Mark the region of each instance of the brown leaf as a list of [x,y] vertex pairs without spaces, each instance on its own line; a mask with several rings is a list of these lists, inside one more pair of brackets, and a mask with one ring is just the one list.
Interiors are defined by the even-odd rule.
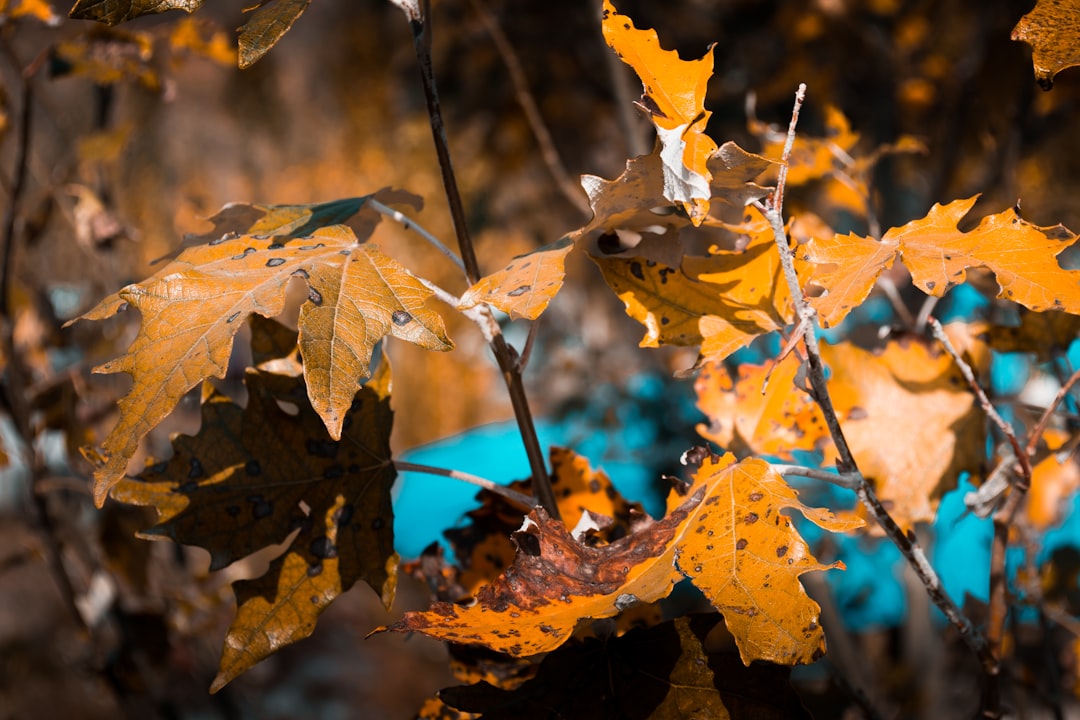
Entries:
[[1049,90],[1057,73],[1066,68],[1080,65],[1080,52],[1077,41],[1080,31],[1080,4],[1075,0],[1038,0],[1033,10],[1023,16],[1014,28],[1011,35],[1012,40],[1027,42],[1033,48],[1033,64],[1037,81],[1044,90]]
[[611,617],[636,604],[653,602],[667,596],[678,581],[688,577],[725,616],[745,663],[760,659],[783,664],[810,662],[825,650],[816,604],[806,596],[797,578],[803,572],[831,567],[818,564],[787,518],[777,513],[784,508],[794,508],[823,528],[842,532],[863,525],[860,519],[839,520],[826,510],[807,508],[769,465],[756,459],[736,464],[731,454],[715,462],[707,459],[698,472],[686,501],[673,493],[665,519],[639,525],[631,535],[597,548],[581,543],[539,509],[533,511],[522,529],[514,535],[518,551],[513,565],[491,585],[481,589],[474,604],[467,606],[436,602],[427,613],[409,613],[387,630],[420,632],[444,640],[478,644],[519,657],[552,650],[565,642],[581,619]]
[[[1038,227],[1020,218],[1013,209],[984,217],[976,229],[962,233],[956,226],[979,198],[975,196],[943,205],[935,204],[926,217],[887,231],[880,243],[856,236],[814,239],[804,247],[803,258],[819,267],[811,280],[826,289],[826,294],[810,300],[821,314],[823,322],[833,326],[864,300],[881,272],[890,266],[898,253],[911,274],[914,284],[926,293],[941,297],[950,287],[964,282],[967,268],[987,268],[995,274],[1000,290],[998,297],[1009,299],[1036,311],[1055,309],[1080,315],[1080,271],[1062,269],[1055,257],[1077,240],[1077,236],[1062,226]],[[822,265],[833,265],[833,269],[822,269]]]
[[659,154],[662,161],[664,197],[684,208],[695,226],[700,225],[709,212],[711,174],[707,164],[709,159],[717,150],[716,143],[704,132],[711,112],[704,110],[705,92],[713,70],[712,48],[699,60],[681,61],[677,52],[662,50],[655,30],[637,30],[629,17],[619,14],[609,0],[604,1],[602,31],[607,43],[625,63],[631,66],[642,80],[645,94],[641,103],[655,124],[660,145]]
[[205,0],[77,0],[68,15],[72,18],[98,21],[111,26],[146,15],[160,13],[176,9],[191,13],[200,8]]
[[1035,353],[1039,360],[1044,362],[1052,360],[1056,354],[1067,349],[1072,342],[1080,335],[1080,316],[1070,313],[1049,311],[1043,312],[1035,312],[1020,308],[1020,326],[1008,326],[996,325],[990,326],[987,334],[990,346],[1000,352],[1024,352]]
[[[299,527],[299,533],[263,577],[236,583],[238,611],[229,631],[215,690],[269,654],[310,634],[321,611],[359,579],[371,584],[387,606],[393,601],[398,557],[394,552],[390,489],[396,475],[388,446],[392,422],[388,391],[389,363],[383,363],[373,379],[356,393],[340,443],[330,438],[318,415],[307,403],[302,378],[272,378],[256,370],[248,373],[249,404],[244,410],[207,385],[199,435],[174,438],[174,455],[169,461],[149,466],[138,479],[123,478],[111,492],[115,499],[132,504],[153,506],[159,513],[158,523],[145,536],[170,538],[178,542],[207,548],[211,555],[211,569],[219,569],[257,550],[282,542]],[[288,402],[298,407],[297,415],[289,415],[277,403]],[[287,395],[271,393],[269,385],[290,389]]]
[[109,488],[121,478],[142,437],[165,417],[188,390],[207,377],[224,377],[236,332],[251,313],[271,317],[283,312],[286,284],[296,276],[309,286],[309,298],[300,312],[300,343],[309,397],[335,439],[340,437],[342,422],[358,386],[357,379],[367,376],[373,345],[389,334],[432,349],[447,350],[452,347],[439,316],[424,305],[431,292],[396,262],[370,244],[361,244],[349,228],[340,225],[318,229],[310,236],[284,240],[260,235],[223,236],[207,245],[191,247],[148,280],[126,287],[80,319],[103,319],[131,305],[143,314],[139,333],[125,355],[95,369],[99,373],[125,372],[133,376],[133,388],[120,403],[120,420],[102,445],[108,461],[95,472],[94,501],[103,503]]
[[499,689],[485,683],[445,689],[439,695],[452,705],[481,713],[486,720],[545,720],[551,716],[571,720],[618,718],[622,720],[705,718],[755,718],[759,720],[785,720],[809,717],[788,680],[789,669],[762,663],[745,667],[734,653],[710,653],[710,636],[721,620],[716,614],[686,616],[651,628],[635,630],[619,638],[593,639],[565,646],[543,659],[536,678],[513,690]]
[[468,309],[484,303],[490,304],[509,315],[511,319],[527,318],[534,321],[541,315],[562,286],[565,275],[565,259],[574,246],[573,236],[565,236],[558,241],[540,248],[528,254],[517,256],[504,268],[483,278],[467,290],[460,300],[458,309]]
[[310,0],[264,0],[257,8],[250,19],[241,27],[239,41],[239,67],[245,69],[254,64],[278,42],[310,4]]

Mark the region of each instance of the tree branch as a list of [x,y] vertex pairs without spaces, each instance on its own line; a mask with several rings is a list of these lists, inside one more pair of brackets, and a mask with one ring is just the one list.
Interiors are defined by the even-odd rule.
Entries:
[[533,497],[526,495],[482,477],[460,471],[435,467],[398,460],[394,460],[393,463],[397,470],[404,472],[416,472],[446,477],[462,481],[482,488],[498,495],[528,512],[537,507],[538,503]]
[[441,242],[438,238],[423,227],[401,212],[390,207],[370,197],[366,203],[369,207],[401,224],[407,230],[413,230],[452,262],[465,274],[465,268],[463,261],[449,248]]

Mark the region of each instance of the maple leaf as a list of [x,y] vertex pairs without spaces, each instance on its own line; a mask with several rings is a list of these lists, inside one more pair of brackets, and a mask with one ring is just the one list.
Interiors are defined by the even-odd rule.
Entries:
[[791,319],[793,310],[782,276],[782,270],[771,226],[756,208],[747,208],[746,223],[737,226],[723,225],[729,229],[746,233],[751,239],[742,251],[717,251],[707,256],[686,256],[680,267],[670,267],[645,258],[592,256],[609,284],[624,302],[627,314],[644,325],[647,331],[639,346],[656,347],[665,344],[688,346],[701,344],[701,357],[697,363],[721,360],[759,335],[782,328]]
[[855,235],[814,238],[803,247],[799,257],[817,267],[810,281],[826,289],[826,294],[810,300],[821,316],[824,326],[835,325],[868,296],[878,276],[900,256],[911,274],[914,284],[926,293],[940,297],[952,286],[964,282],[967,268],[987,268],[995,274],[1000,290],[998,297],[1009,299],[1033,310],[1057,309],[1076,314],[1080,313],[1080,271],[1063,269],[1054,258],[1076,240],[1077,236],[1062,226],[1038,227],[1020,218],[1013,209],[984,217],[977,227],[962,233],[956,226],[979,198],[975,196],[943,205],[935,204],[926,217],[887,231],[880,242]]
[[304,360],[304,375],[312,405],[323,418],[331,437],[339,438],[345,414],[358,386],[358,379],[368,376],[372,348],[388,334],[436,351],[452,349],[440,316],[424,306],[432,291],[372,244],[361,244],[350,228],[337,225],[316,230],[309,236],[282,239],[264,235],[223,236],[206,245],[190,247],[148,280],[131,285],[106,299],[79,319],[104,319],[132,305],[142,313],[141,329],[125,355],[94,369],[100,373],[126,372],[133,377],[133,388],[120,403],[120,420],[103,443],[105,461],[95,472],[94,500],[100,507],[110,487],[122,476],[142,437],[173,409],[182,395],[205,378],[225,376],[235,334],[250,314],[274,317],[283,311],[286,286],[292,278],[301,278],[309,287],[308,301],[301,307],[299,344]]
[[713,71],[712,47],[700,60],[682,61],[677,52],[662,50],[656,31],[635,28],[631,19],[619,13],[609,0],[604,0],[602,28],[606,42],[624,62],[633,68],[642,81],[645,91],[641,104],[649,114],[656,128],[660,144],[659,153],[662,163],[664,197],[684,208],[695,226],[701,224],[709,210],[711,174],[707,165],[709,159],[717,150],[716,143],[704,132],[711,113],[703,108],[708,81]]
[[565,275],[565,258],[574,246],[574,234],[529,253],[515,257],[506,267],[484,277],[466,291],[459,301],[458,309],[468,309],[484,303],[489,304],[508,314],[511,319],[525,318],[534,320],[538,318],[561,288]]
[[745,667],[734,653],[709,652],[709,635],[721,621],[717,614],[685,616],[653,627],[634,630],[619,638],[591,639],[562,647],[543,659],[535,678],[516,688],[502,689],[485,683],[444,689],[438,695],[449,704],[491,720],[539,720],[555,717],[571,720],[670,718],[755,718],[762,720],[810,718],[789,681],[789,668],[763,663]]
[[[958,475],[965,470],[979,472],[983,457],[984,421],[965,382],[949,354],[932,352],[924,343],[911,339],[889,342],[878,355],[847,343],[821,346],[821,354],[830,369],[829,390],[847,441],[864,476],[875,484],[878,495],[890,508],[895,520],[905,529],[917,522],[932,522],[940,496],[955,486]],[[828,437],[820,409],[806,394],[793,392],[792,384],[800,361],[794,352],[773,367],[740,366],[735,384],[719,367],[709,367],[696,382],[700,408],[710,416],[710,427],[699,426],[700,434],[726,448],[755,453],[773,453],[790,459],[792,450],[824,450],[827,462],[835,457],[835,449]],[[771,370],[770,381],[763,391],[763,377]],[[901,438],[895,443],[881,438]]]
[[[274,376],[252,369],[245,377],[250,399],[244,409],[206,384],[200,433],[173,439],[174,455],[169,461],[150,465],[137,479],[124,478],[111,490],[118,501],[156,508],[159,523],[142,535],[203,547],[211,553],[211,569],[219,569],[262,548],[280,543],[299,527],[299,532],[262,577],[235,583],[238,612],[227,634],[220,672],[211,689],[216,690],[272,652],[310,635],[320,612],[358,580],[364,580],[379,594],[388,608],[394,597],[398,558],[394,550],[390,489],[396,476],[388,444],[393,419],[389,401],[390,370],[385,358],[374,377],[355,394],[340,442],[331,439],[319,417],[308,403],[302,377]],[[290,416],[277,403],[291,402],[299,411]]]
[[94,20],[111,26],[128,21],[141,16],[160,13],[172,10],[182,10],[190,14],[200,8],[205,0],[77,0],[68,15],[74,19]]
[[781,509],[796,509],[822,528],[844,532],[864,524],[858,518],[838,519],[826,510],[809,508],[798,502],[795,492],[762,460],[749,460],[736,464],[732,455],[714,461],[708,458],[699,470],[685,500],[673,494],[666,517],[658,521],[642,523],[630,535],[603,546],[593,548],[574,539],[562,524],[551,520],[542,509],[535,509],[514,539],[518,550],[513,564],[494,583],[478,591],[475,604],[464,606],[440,602],[424,613],[407,612],[401,621],[380,630],[416,631],[444,640],[478,644],[519,657],[552,650],[567,640],[581,619],[611,617],[638,603],[650,603],[668,596],[676,583],[688,577],[724,615],[745,663],[760,659],[783,664],[810,662],[824,652],[824,636],[817,621],[819,608],[805,593],[797,577],[804,572],[841,566],[818,564]]
[[1075,0],[1038,0],[1033,9],[1022,17],[1011,33],[1012,40],[1026,42],[1032,47],[1034,71],[1038,83],[1045,90],[1051,89],[1055,75],[1065,68],[1080,65],[1080,52],[1077,48],[1076,38],[1080,32],[1080,4]]

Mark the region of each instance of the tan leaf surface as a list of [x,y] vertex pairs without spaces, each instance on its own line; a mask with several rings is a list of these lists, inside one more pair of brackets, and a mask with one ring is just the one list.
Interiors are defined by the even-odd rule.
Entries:
[[77,0],[69,14],[71,18],[98,21],[111,26],[146,15],[160,13],[176,9],[191,13],[200,8],[205,0]]
[[824,637],[817,623],[818,606],[804,594],[797,576],[806,571],[831,567],[817,564],[787,518],[777,512],[793,507],[827,530],[846,531],[862,525],[861,519],[838,520],[827,511],[804,507],[778,474],[762,461],[751,460],[736,464],[732,455],[703,464],[686,499],[672,496],[666,518],[638,526],[631,535],[597,548],[575,541],[562,524],[552,521],[541,509],[532,512],[522,530],[514,535],[518,551],[513,565],[491,585],[481,589],[473,606],[436,603],[425,613],[407,613],[402,620],[385,629],[420,632],[441,639],[478,644],[519,657],[553,650],[567,639],[581,619],[611,617],[635,603],[649,603],[667,596],[676,582],[689,577],[722,613],[735,637],[745,664],[758,658],[784,664],[808,663],[824,652]]
[[310,0],[263,0],[254,11],[250,19],[240,28],[239,47],[239,67],[243,69],[248,68],[256,62],[278,42],[310,4]]
[[134,380],[131,391],[120,403],[120,419],[103,444],[107,462],[95,472],[94,501],[102,505],[109,488],[121,478],[142,437],[172,410],[181,397],[204,378],[225,376],[235,334],[251,313],[273,318],[283,310],[286,284],[296,276],[309,286],[309,301],[301,308],[300,339],[309,394],[333,438],[340,437],[342,419],[357,388],[357,379],[366,376],[374,344],[388,333],[438,351],[452,348],[439,316],[423,306],[430,292],[403,268],[372,245],[360,244],[351,230],[339,225],[317,230],[310,236],[284,240],[257,235],[223,236],[207,245],[191,247],[148,280],[128,286],[86,314],[81,319],[103,319],[131,305],[142,313],[141,330],[125,355],[95,369],[100,373],[127,372]]
[[[111,492],[115,500],[155,507],[159,523],[146,534],[206,548],[211,554],[211,569],[219,569],[259,549],[283,542],[298,527],[299,533],[263,577],[236,583],[238,610],[228,634],[215,690],[271,653],[310,634],[320,613],[340,594],[362,579],[374,588],[388,607],[394,596],[398,555],[394,554],[390,489],[396,475],[388,446],[393,417],[389,405],[389,364],[384,361],[373,379],[356,393],[342,440],[331,440],[321,420],[307,402],[302,378],[271,377],[255,370],[248,373],[249,405],[243,409],[207,385],[199,435],[175,437],[173,458],[148,468],[138,479],[123,478]],[[291,416],[277,405],[280,400],[297,405],[299,412]],[[270,385],[290,391],[286,394],[269,391]]]
[[461,298],[459,309],[468,309],[483,303],[488,303],[509,315],[513,319],[525,318],[534,320],[538,318],[561,288],[565,277],[565,259],[574,246],[574,236],[565,236],[558,241],[540,248],[530,253],[516,257],[504,268],[486,276],[469,288]]
[[1075,0],[1038,0],[1032,10],[1021,18],[1013,30],[1011,36],[1013,40],[1026,42],[1033,48],[1033,62],[1036,78],[1042,89],[1049,90],[1057,73],[1066,68],[1080,65],[1080,44],[1076,41],[1080,35],[1080,3]]
[[978,200],[976,196],[943,205],[937,203],[925,217],[886,232],[880,243],[856,236],[811,240],[800,254],[805,260],[818,266],[810,281],[826,289],[827,294],[811,300],[827,324],[835,324],[865,299],[879,274],[891,265],[898,253],[911,274],[914,284],[926,293],[941,297],[951,286],[965,282],[967,268],[985,268],[994,273],[1000,288],[999,297],[1009,299],[1035,311],[1054,309],[1080,314],[1080,271],[1062,269],[1055,257],[1077,240],[1077,236],[1063,226],[1039,227],[1025,221],[1012,209],[984,217],[975,229],[963,233],[956,226]]
[[631,19],[619,13],[609,0],[604,0],[602,31],[607,43],[623,61],[635,70],[644,85],[644,94],[641,104],[649,113],[656,127],[661,146],[664,175],[664,196],[670,201],[677,202],[684,208],[695,226],[700,224],[708,214],[711,176],[707,163],[717,149],[716,143],[704,132],[711,112],[704,110],[705,92],[713,70],[712,48],[700,60],[682,61],[677,52],[662,50],[655,30],[635,28]]
[[701,344],[701,362],[721,360],[759,335],[782,328],[791,317],[792,310],[771,228],[756,209],[747,209],[747,222],[741,226],[724,226],[750,234],[750,243],[741,251],[718,251],[708,256],[686,256],[680,269],[635,257],[593,257],[608,283],[625,303],[627,314],[644,325],[647,332],[640,345],[648,348],[666,344],[689,346]]

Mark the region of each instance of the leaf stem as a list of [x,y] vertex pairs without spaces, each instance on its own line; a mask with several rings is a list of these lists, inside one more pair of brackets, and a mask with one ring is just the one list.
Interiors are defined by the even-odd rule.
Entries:
[[787,173],[787,164],[793,142],[798,114],[805,97],[805,84],[800,84],[796,97],[776,189],[768,203],[755,203],[770,222],[788,286],[799,322],[805,326],[804,342],[807,350],[808,375],[814,399],[821,409],[839,456],[837,467],[841,474],[856,478],[856,492],[860,501],[909,563],[924,586],[930,598],[957,630],[966,643],[978,656],[988,675],[997,665],[986,640],[944,590],[940,579],[928,560],[913,531],[904,532],[880,502],[872,486],[861,473],[844,435],[830,396],[816,333],[815,311],[806,301],[801,290],[782,215],[783,194]]
[[413,230],[452,262],[465,274],[465,268],[463,261],[434,235],[410,218],[399,211],[390,207],[370,197],[366,202],[369,207],[401,224],[407,230]]
[[860,476],[849,473],[832,473],[822,469],[783,464],[769,464],[784,477],[793,476],[799,476],[824,481],[839,487],[851,490],[857,490],[861,480]]
[[415,472],[446,477],[462,481],[482,488],[498,495],[524,510],[528,512],[537,507],[538,503],[533,497],[524,494],[485,478],[460,471],[419,464],[394,459],[393,463],[397,470],[404,472]]
[[[391,0],[404,11],[409,22],[423,86],[430,124],[445,191],[467,278],[470,284],[475,284],[481,276],[475,250],[468,230],[463,204],[454,173],[432,65],[431,51],[430,3],[425,0],[422,8],[419,0]],[[545,510],[554,520],[561,518],[546,466],[546,460],[538,438],[518,364],[517,353],[507,344],[489,306],[483,305],[481,312],[486,314],[494,330],[489,342],[506,385],[530,466],[533,489]]]

